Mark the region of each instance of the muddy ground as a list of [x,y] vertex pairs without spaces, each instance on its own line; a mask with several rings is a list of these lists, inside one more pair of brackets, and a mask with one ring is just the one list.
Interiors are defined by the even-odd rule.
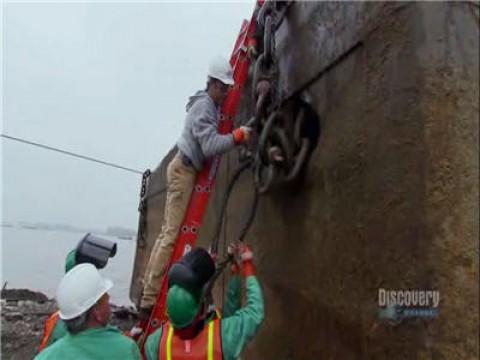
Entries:
[[[49,315],[56,310],[54,300],[50,299],[45,294],[24,289],[3,289],[1,293],[1,354],[0,358],[6,360],[15,360],[32,359],[36,353],[43,334],[43,330],[44,322]],[[112,323],[123,330],[130,330],[135,321],[134,315],[131,309],[117,306],[112,304]]]

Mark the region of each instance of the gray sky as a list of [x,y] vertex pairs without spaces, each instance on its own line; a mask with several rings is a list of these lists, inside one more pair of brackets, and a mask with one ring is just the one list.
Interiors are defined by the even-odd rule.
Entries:
[[[205,85],[205,72],[210,58],[217,53],[229,57],[243,18],[250,18],[253,8],[253,1],[238,3],[9,3],[3,5],[2,53],[3,67],[3,92],[2,133],[61,148],[140,170],[155,167],[175,142],[183,124],[187,97]],[[80,226],[104,228],[110,224],[136,228],[138,198],[141,176],[2,139],[3,220],[60,222]]]

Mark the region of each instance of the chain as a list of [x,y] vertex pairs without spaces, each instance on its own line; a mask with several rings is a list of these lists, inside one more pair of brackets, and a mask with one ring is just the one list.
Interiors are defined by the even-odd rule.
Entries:
[[257,18],[258,28],[264,31],[257,34],[257,49],[261,50],[258,54],[254,65],[252,85],[252,97],[255,102],[254,115],[247,125],[255,127],[259,136],[257,153],[253,162],[255,184],[260,194],[268,191],[275,182],[292,181],[297,177],[308,156],[311,146],[310,142],[303,132],[305,120],[305,111],[300,107],[293,107],[277,100],[275,91],[276,87],[278,70],[277,62],[275,58],[275,33],[283,20],[292,1],[276,1],[266,0],[258,11]]
[[140,200],[138,210],[140,214],[139,217],[139,226],[137,234],[137,240],[138,246],[142,248],[145,247],[146,242],[145,235],[145,231],[147,219],[146,220],[147,204],[147,196],[149,180],[151,173],[150,169],[147,169],[142,176],[142,180],[140,194]]
[[148,182],[149,176],[150,178],[151,173],[150,169],[148,169],[143,173],[142,178],[142,182],[140,194],[140,198],[141,198],[145,197],[147,189]]

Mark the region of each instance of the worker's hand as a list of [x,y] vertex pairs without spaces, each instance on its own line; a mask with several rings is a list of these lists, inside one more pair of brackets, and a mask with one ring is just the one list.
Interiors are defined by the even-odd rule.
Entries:
[[244,277],[249,277],[247,276],[255,275],[255,267],[253,263],[253,253],[251,249],[246,245],[244,244],[240,244],[237,248],[238,256],[240,264],[241,262],[242,273]]
[[232,133],[234,140],[235,144],[241,144],[249,141],[251,136],[252,129],[249,127],[245,126],[241,126],[233,131]]
[[227,252],[228,256],[233,257],[235,257],[237,254],[237,250],[238,244],[234,242],[233,242],[229,244],[227,248]]
[[240,264],[238,260],[237,259],[238,248],[238,244],[234,243],[232,243],[228,245],[227,252],[228,256],[232,259],[231,272],[232,275],[236,275],[240,273]]
[[208,252],[210,256],[215,264],[217,263],[218,255],[214,252],[212,248],[210,247],[208,250]]
[[253,253],[251,249],[245,244],[239,244],[238,247],[238,253],[241,263],[244,264],[247,262],[251,262],[253,259]]

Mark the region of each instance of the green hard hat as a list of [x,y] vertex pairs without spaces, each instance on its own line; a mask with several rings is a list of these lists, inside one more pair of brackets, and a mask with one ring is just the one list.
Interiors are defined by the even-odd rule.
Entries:
[[70,270],[76,265],[77,265],[76,260],[76,250],[71,250],[67,255],[65,261],[65,273],[66,273]]
[[198,313],[200,306],[199,299],[187,290],[177,285],[173,285],[168,291],[167,296],[167,313],[170,321],[175,328],[183,328],[191,324]]

